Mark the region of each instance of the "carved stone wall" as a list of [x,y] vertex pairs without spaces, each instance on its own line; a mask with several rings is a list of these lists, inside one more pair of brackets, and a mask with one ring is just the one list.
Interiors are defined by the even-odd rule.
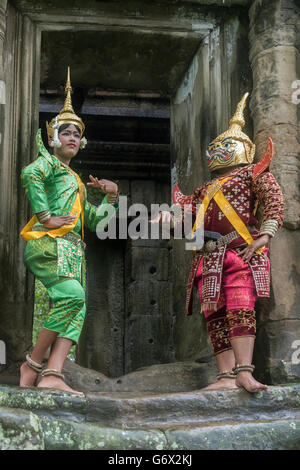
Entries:
[[257,146],[257,159],[263,155],[267,137],[271,137],[274,143],[275,151],[270,170],[276,177],[283,190],[286,204],[284,226],[271,243],[271,259],[272,295],[271,299],[258,303],[258,335],[256,345],[256,358],[259,365],[258,373],[272,383],[276,383],[300,379],[300,365],[291,359],[298,346],[299,349],[300,331],[300,298],[299,287],[300,259],[299,255],[300,233],[300,165],[299,118],[300,106],[297,91],[293,86],[300,88],[299,75],[299,41],[300,11],[295,2],[287,0],[254,1],[250,9],[250,57],[254,80],[251,105],[254,127],[255,142]]
[[0,279],[1,314],[0,329],[0,337],[6,344],[8,362],[21,360],[24,356],[24,352],[30,347],[32,334],[30,327],[32,323],[33,297],[33,278],[28,275],[22,262],[24,243],[19,235],[20,230],[29,217],[29,208],[20,184],[20,169],[32,160],[33,136],[34,129],[37,125],[38,107],[39,75],[37,71],[38,43],[36,39],[36,27],[30,19],[20,13],[9,3],[5,10],[5,2],[1,2],[0,15],[0,24],[1,32],[0,36],[1,68],[1,99],[0,196],[1,209],[0,214],[0,230],[1,234],[0,245],[1,260]]

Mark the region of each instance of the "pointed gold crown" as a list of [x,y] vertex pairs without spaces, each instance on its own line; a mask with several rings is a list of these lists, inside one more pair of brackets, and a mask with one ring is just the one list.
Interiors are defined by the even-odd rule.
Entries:
[[[63,124],[73,124],[79,127],[80,131],[80,138],[84,134],[85,126],[80,117],[75,114],[72,104],[71,95],[72,89],[70,79],[70,67],[68,67],[67,76],[67,81],[65,86],[65,90],[66,96],[64,106],[57,117],[58,125],[59,127]],[[53,126],[55,123],[56,117],[51,120],[50,124],[46,123],[48,138],[53,140],[54,134],[54,130]]]
[[245,145],[247,150],[247,163],[252,163],[255,153],[255,144],[251,140],[246,134],[242,132],[242,129],[245,125],[244,115],[244,111],[246,103],[249,93],[246,93],[238,104],[234,115],[229,122],[229,126],[228,130],[218,136],[213,142],[219,142],[226,138],[230,137],[236,140],[242,141]]

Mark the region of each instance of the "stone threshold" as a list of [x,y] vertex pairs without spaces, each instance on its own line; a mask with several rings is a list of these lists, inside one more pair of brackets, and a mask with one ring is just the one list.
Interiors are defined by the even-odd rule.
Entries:
[[199,391],[160,394],[138,393],[87,393],[81,396],[49,389],[23,388],[6,385],[0,385],[0,406],[5,407],[30,411],[41,417],[53,419],[62,419],[79,423],[93,423],[99,426],[112,427],[124,429],[145,429],[163,427],[186,426],[219,425],[223,423],[280,420],[292,420],[300,418],[300,383],[278,386],[271,386],[268,391],[252,394],[242,390],[210,391],[203,392]]

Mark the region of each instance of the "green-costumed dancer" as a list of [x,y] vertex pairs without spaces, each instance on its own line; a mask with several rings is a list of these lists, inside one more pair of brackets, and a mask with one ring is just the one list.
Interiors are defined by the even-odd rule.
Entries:
[[[25,265],[46,287],[54,305],[47,317],[31,354],[26,356],[26,361],[22,364],[20,372],[20,387],[35,387],[39,371],[42,372],[42,378],[37,386],[58,389],[71,392],[81,393],[70,388],[64,381],[62,370],[65,359],[72,345],[78,341],[85,317],[85,263],[83,235],[85,224],[91,231],[96,231],[97,224],[105,217],[97,215],[97,207],[88,202],[85,187],[79,177],[69,166],[70,161],[87,142],[83,135],[85,128],[83,121],[75,113],[72,107],[70,73],[68,68],[68,76],[65,90],[66,97],[63,109],[47,126],[49,144],[53,149],[52,155],[44,148],[40,129],[37,134],[38,158],[22,170],[21,179],[32,208],[34,215],[21,232],[27,242],[24,254]],[[118,206],[118,186],[110,181],[90,176],[89,186],[101,189],[106,195],[101,204],[111,204],[116,210]],[[42,362],[49,346],[51,350],[46,369],[42,369]]]

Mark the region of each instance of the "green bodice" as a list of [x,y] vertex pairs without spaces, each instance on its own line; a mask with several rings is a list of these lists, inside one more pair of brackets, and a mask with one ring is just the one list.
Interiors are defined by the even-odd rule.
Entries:
[[[35,214],[44,211],[49,211],[52,216],[62,216],[70,214],[78,191],[78,184],[75,176],[68,167],[62,164],[58,158],[48,152],[44,147],[39,130],[37,135],[38,153],[37,159],[22,170],[21,177],[22,184],[30,201],[32,209]],[[87,201],[87,194],[85,188],[84,209],[84,224],[92,231],[96,231],[97,223],[103,219],[103,216],[96,216],[97,207]],[[81,220],[79,216],[78,221],[73,231],[80,235],[81,229]],[[105,196],[101,204],[107,203]],[[34,227],[42,224],[38,223]]]

